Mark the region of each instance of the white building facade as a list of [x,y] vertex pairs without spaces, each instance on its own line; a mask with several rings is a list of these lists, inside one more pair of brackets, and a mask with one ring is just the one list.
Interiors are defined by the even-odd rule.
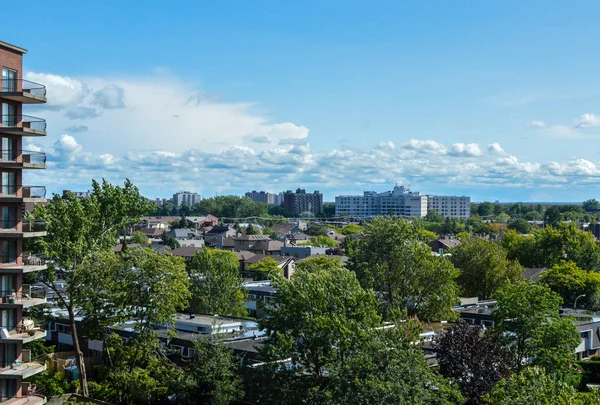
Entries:
[[413,192],[403,186],[396,185],[392,191],[379,193],[372,191],[366,191],[361,195],[337,196],[335,200],[336,204],[336,216],[347,216],[363,218],[386,215],[402,217],[423,217],[428,213],[427,196],[422,195],[418,192]]
[[446,218],[470,218],[470,197],[466,196],[450,196],[430,195],[428,198],[428,209],[432,210]]
[[433,210],[445,217],[466,218],[470,217],[470,197],[464,196],[443,196],[423,195],[418,192],[413,192],[403,186],[396,185],[392,191],[379,193],[372,191],[365,191],[362,196],[358,195],[337,196],[335,200],[336,204],[336,216],[347,216],[361,218],[365,218],[388,215],[407,218],[412,217],[426,217],[428,210]]
[[189,206],[192,206],[201,201],[201,195],[197,193],[193,193],[188,191],[181,191],[173,195],[173,204],[177,207],[179,207],[185,203]]

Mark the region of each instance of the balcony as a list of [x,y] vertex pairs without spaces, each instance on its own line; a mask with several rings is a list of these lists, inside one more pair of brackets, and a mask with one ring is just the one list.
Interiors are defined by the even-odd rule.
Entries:
[[0,134],[27,136],[46,136],[46,122],[44,119],[25,115],[1,115],[0,130]]
[[20,203],[24,202],[39,203],[46,202],[46,190],[45,186],[19,186],[11,184],[5,184],[0,187],[0,201],[3,203]]
[[3,405],[42,405],[47,403],[47,399],[44,395],[45,391],[44,387],[37,386],[30,382],[21,382],[21,395],[13,397],[7,400],[2,402]]
[[30,342],[34,340],[46,338],[47,332],[40,327],[40,325],[36,325],[33,321],[28,318],[23,318],[22,322],[18,325],[14,326],[10,326],[0,327],[0,344],[4,344],[17,343],[22,344]]
[[30,285],[22,285],[22,289],[19,291],[13,290],[0,290],[0,306],[21,306],[25,308],[31,307],[37,305],[46,304],[46,295],[45,290],[40,290],[32,289]]
[[24,219],[21,221],[9,218],[0,220],[0,238],[20,238],[39,237],[46,236],[46,222],[32,219]]
[[0,257],[1,261],[0,272],[2,274],[21,274],[45,270],[47,267],[44,254],[33,254],[29,252],[23,252],[22,257],[22,262],[18,265],[18,258],[14,252],[10,253],[1,252]]
[[44,202],[46,199],[46,190],[45,186],[22,186],[22,197],[24,202]]
[[0,378],[11,378],[11,377],[24,379],[37,374],[46,370],[46,355],[32,359],[30,350],[22,349],[22,360],[4,361],[0,362]]
[[46,103],[46,88],[44,85],[21,79],[3,79],[0,91],[0,98],[26,104],[41,104]]
[[3,151],[0,155],[0,168],[27,169],[46,169],[46,154],[43,152],[22,150],[22,151],[17,150],[9,151]]

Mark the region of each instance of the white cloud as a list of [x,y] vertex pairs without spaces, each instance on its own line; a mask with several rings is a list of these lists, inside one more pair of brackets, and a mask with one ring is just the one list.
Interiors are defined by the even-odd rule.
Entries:
[[29,72],[24,76],[28,80],[45,85],[47,90],[47,97],[48,101],[47,106],[50,108],[63,108],[78,105],[90,92],[86,85],[81,81],[77,79],[51,74]]
[[532,120],[528,125],[529,128],[537,129],[541,129],[546,127],[546,125],[544,121],[538,120]]
[[577,128],[581,128],[596,127],[600,126],[600,117],[594,114],[589,113],[585,113],[575,120],[574,126]]
[[93,118],[100,116],[100,112],[99,112],[93,108],[78,106],[80,107],[73,107],[67,110],[65,114],[68,118],[73,119],[79,119],[81,120]]
[[489,153],[499,155],[505,155],[506,153],[499,143],[492,143],[494,144],[490,144],[487,149]]
[[407,143],[402,144],[402,148],[419,152],[423,152],[437,154],[446,154],[447,152],[446,148],[441,144],[435,141],[431,140],[422,140],[412,139]]
[[[177,152],[158,150],[143,152],[124,151],[118,154],[89,152],[73,136],[63,135],[49,151],[49,170],[28,174],[28,181],[61,189],[77,184],[88,185],[91,179],[105,177],[114,183],[129,178],[142,188],[164,189],[167,196],[175,188],[230,192],[259,187],[276,190],[288,188],[295,185],[322,190],[351,187],[361,184],[365,189],[379,189],[381,183],[393,184],[400,179],[405,179],[425,190],[425,183],[464,188],[477,187],[531,188],[558,187],[568,183],[570,187],[585,186],[600,186],[600,163],[583,159],[573,159],[566,162],[550,162],[546,163],[523,161],[507,153],[496,143],[488,146],[488,153],[478,156],[476,147],[467,145],[446,147],[440,143],[434,150],[444,149],[447,153],[407,153],[405,149],[383,148],[379,145],[372,148],[335,150],[314,152],[308,144],[269,148],[259,152],[246,146],[234,146],[218,152],[211,152],[198,148]],[[450,154],[453,149],[458,150],[458,155]]]
[[[306,139],[310,129],[292,122],[273,122],[270,118],[254,112],[255,102],[226,102],[207,96],[192,83],[166,75],[129,78],[94,78],[76,79],[36,73],[30,76],[48,87],[49,108],[39,114],[48,120],[50,133],[73,127],[72,119],[88,127],[87,136],[80,141],[87,149],[115,155],[122,149],[142,149],[160,150],[167,146],[171,151],[182,152],[189,148],[200,148],[206,151],[217,152],[239,145],[250,146],[263,150],[277,145],[281,142],[289,145]],[[256,139],[269,140],[257,144]],[[55,111],[59,108],[67,111]]]
[[103,108],[110,109],[117,109],[125,107],[124,102],[124,90],[118,86],[112,85],[108,85],[102,89],[97,91],[93,93],[91,102]]
[[449,154],[453,156],[464,156],[477,157],[482,155],[479,145],[474,143],[469,144],[459,143],[454,143],[450,149]]

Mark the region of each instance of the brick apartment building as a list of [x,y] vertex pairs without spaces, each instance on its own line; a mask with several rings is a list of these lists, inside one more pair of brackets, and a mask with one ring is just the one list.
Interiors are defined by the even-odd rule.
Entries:
[[45,188],[41,186],[23,186],[23,169],[44,169],[46,165],[46,153],[23,150],[23,138],[27,136],[46,136],[46,120],[22,114],[26,104],[41,104],[46,102],[46,90],[44,86],[23,79],[22,60],[25,49],[0,41],[0,63],[2,71],[0,90],[0,102],[2,109],[0,124],[1,149],[0,164],[0,208],[1,212],[0,233],[0,376],[1,404],[45,404],[46,398],[33,392],[32,387],[21,380],[45,370],[45,363],[31,358],[31,352],[22,348],[23,344],[33,340],[45,338],[46,332],[28,318],[23,318],[23,310],[32,306],[45,303],[45,298],[35,294],[31,287],[23,284],[23,274],[45,269],[45,261],[31,253],[23,254],[23,238],[45,236],[43,225],[33,220],[24,220],[24,209],[35,203],[45,202]]

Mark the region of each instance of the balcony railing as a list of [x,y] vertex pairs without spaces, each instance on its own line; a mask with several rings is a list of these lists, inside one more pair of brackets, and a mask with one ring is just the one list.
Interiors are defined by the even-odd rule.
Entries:
[[46,259],[46,255],[41,253],[37,254],[27,253],[23,253],[22,258],[24,267],[25,266],[40,266],[45,265]]
[[23,226],[22,228],[23,232],[39,232],[46,231],[46,227],[47,223],[45,221],[35,220],[23,220]]
[[39,165],[45,165],[46,163],[46,153],[42,152],[32,151],[23,150],[22,153],[22,158],[24,163],[27,163]]
[[23,198],[45,198],[46,196],[46,187],[44,186],[23,186],[22,189],[23,194]]
[[25,115],[13,115],[1,115],[1,123],[0,127],[9,128],[26,128],[39,131],[46,131],[47,124],[45,120],[41,118]]
[[2,92],[11,93],[19,92],[28,93],[38,97],[46,97],[46,88],[44,85],[23,79],[2,79]]
[[22,162],[25,163],[39,165],[46,165],[46,153],[37,151],[20,150],[16,150],[3,150],[0,155],[2,161],[7,162],[16,162],[21,155]]
[[41,290],[32,289],[30,285],[22,285],[22,289],[20,291],[10,290],[0,290],[0,296],[1,302],[6,304],[21,303],[25,300],[42,299],[46,297],[45,291],[40,289]]

